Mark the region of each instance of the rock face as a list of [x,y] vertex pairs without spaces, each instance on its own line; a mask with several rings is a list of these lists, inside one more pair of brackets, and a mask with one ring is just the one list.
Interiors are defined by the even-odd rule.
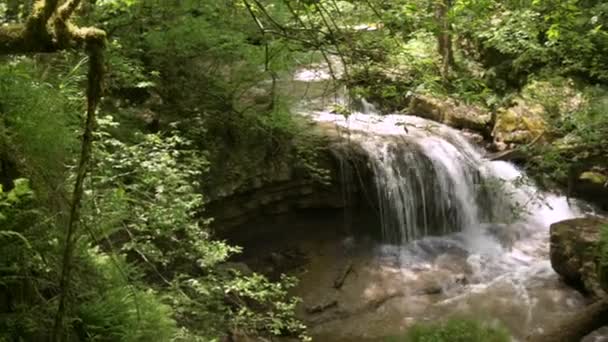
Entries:
[[446,124],[458,129],[469,129],[487,135],[489,132],[489,125],[491,121],[491,114],[476,106],[470,105],[458,104],[454,99],[440,99],[424,95],[415,95],[410,102],[408,114],[419,116],[427,119]]
[[606,297],[607,293],[601,286],[598,271],[599,260],[598,255],[598,246],[600,238],[600,230],[602,226],[608,224],[608,220],[602,218],[590,217],[588,218],[580,218],[567,220],[555,223],[551,226],[550,249],[551,263],[556,272],[562,276],[565,281],[583,291],[594,297]]
[[[225,231],[264,216],[276,216],[304,209],[341,209],[356,203],[360,189],[360,180],[348,170],[356,167],[360,177],[366,178],[366,154],[348,141],[337,129],[334,124],[317,124],[314,128],[320,131],[320,135],[325,139],[325,150],[319,154],[317,160],[318,166],[329,172],[329,179],[326,183],[312,178],[302,170],[288,163],[283,163],[278,167],[259,170],[261,174],[252,181],[245,183],[231,184],[217,191],[206,206],[207,215],[214,218],[213,226],[219,231]],[[348,155],[348,160],[343,160],[343,155]],[[353,161],[358,166],[353,166]]]

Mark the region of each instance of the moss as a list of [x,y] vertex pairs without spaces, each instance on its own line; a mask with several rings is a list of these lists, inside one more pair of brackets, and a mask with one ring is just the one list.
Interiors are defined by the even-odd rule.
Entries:
[[580,180],[585,180],[598,185],[603,185],[608,183],[608,176],[602,174],[598,172],[590,171],[586,171],[588,172],[583,172],[579,177]]

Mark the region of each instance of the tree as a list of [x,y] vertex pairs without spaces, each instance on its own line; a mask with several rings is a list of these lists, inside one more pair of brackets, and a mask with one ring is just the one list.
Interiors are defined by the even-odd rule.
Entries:
[[76,243],[75,239],[80,219],[80,209],[86,175],[90,159],[95,123],[96,108],[101,97],[104,65],[103,52],[106,36],[104,31],[89,27],[78,27],[72,23],[72,16],[80,4],[81,0],[67,0],[60,5],[59,0],[39,0],[34,3],[33,8],[25,23],[13,24],[0,28],[0,54],[16,54],[54,52],[62,50],[78,45],[83,45],[89,57],[89,68],[88,72],[86,120],[83,133],[81,149],[66,227],[62,265],[59,288],[59,301],[52,337],[54,341],[63,341],[64,322],[72,267],[73,251]]
[[438,51],[442,59],[442,72],[444,79],[448,77],[449,70],[454,64],[454,56],[452,44],[452,36],[450,26],[449,12],[452,6],[452,0],[437,0],[435,4],[436,8],[435,13],[438,29],[436,34],[438,43]]

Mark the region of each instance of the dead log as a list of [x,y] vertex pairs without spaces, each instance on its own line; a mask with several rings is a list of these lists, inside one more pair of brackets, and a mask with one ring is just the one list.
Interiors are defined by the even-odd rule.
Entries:
[[353,270],[353,266],[352,261],[349,261],[348,264],[343,267],[338,275],[334,281],[333,287],[336,289],[340,289],[343,285],[345,281],[348,276]]

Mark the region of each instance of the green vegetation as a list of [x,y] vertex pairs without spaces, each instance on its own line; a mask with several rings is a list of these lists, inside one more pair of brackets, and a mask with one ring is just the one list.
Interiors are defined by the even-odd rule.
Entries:
[[[290,110],[299,99],[284,89],[296,67],[313,62],[326,63],[337,87],[346,86],[352,98],[365,97],[385,112],[406,110],[415,96],[423,95],[492,113],[492,121],[483,133],[496,147],[519,148],[527,154],[525,165],[540,179],[574,188],[578,181],[590,182],[602,191],[608,187],[608,115],[608,4],[595,0],[470,1],[466,0],[323,0],[315,1],[269,0],[160,1],[154,0],[34,0],[28,1],[0,0],[0,256],[0,340],[209,341],[231,336],[286,336],[307,339],[304,325],[295,318],[296,299],[287,294],[296,281],[286,276],[276,283],[259,274],[242,274],[225,268],[225,262],[242,249],[215,238],[205,204],[219,195],[242,190],[286,165],[314,181],[327,182],[328,173],[317,164],[323,140],[309,129],[308,123]],[[416,327],[408,338],[414,341],[505,341],[505,332],[473,321],[452,321],[440,325]],[[335,111],[347,116],[353,109],[336,104]]]
[[482,323],[476,320],[454,318],[445,322],[430,324],[417,324],[410,328],[407,334],[403,337],[390,338],[386,341],[421,342],[507,342],[511,340],[507,331],[503,328]]

